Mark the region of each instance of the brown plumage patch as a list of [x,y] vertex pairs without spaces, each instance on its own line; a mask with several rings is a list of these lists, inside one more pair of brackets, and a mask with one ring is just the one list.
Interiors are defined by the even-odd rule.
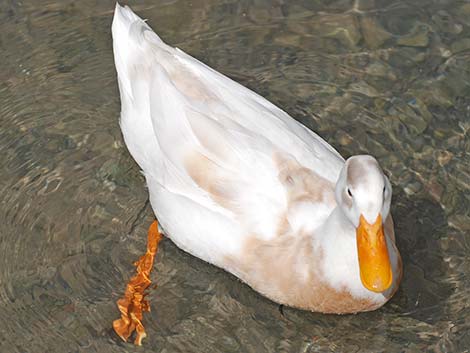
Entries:
[[171,81],[175,86],[182,94],[195,100],[204,101],[215,100],[216,98],[213,93],[207,87],[194,73],[188,70],[182,65],[177,68],[178,69],[173,69],[168,73]]
[[323,258],[320,250],[314,249],[311,235],[303,235],[298,234],[278,237],[271,241],[261,240],[255,235],[248,237],[243,246],[243,257],[226,257],[225,262],[230,270],[254,289],[274,301],[298,308],[326,313],[348,313],[373,310],[383,305],[370,300],[355,298],[345,289],[339,291],[327,284],[319,270]]
[[287,192],[289,207],[298,202],[310,202],[314,203],[319,202],[334,203],[334,184],[319,175],[312,170],[303,166],[295,160],[279,153],[274,153],[274,160],[279,172],[278,177],[280,181],[284,186]]
[[225,208],[233,212],[237,212],[237,205],[235,201],[236,193],[234,184],[227,175],[221,175],[221,168],[216,164],[201,153],[194,151],[185,160],[185,167],[188,174],[201,189],[205,190],[216,203]]

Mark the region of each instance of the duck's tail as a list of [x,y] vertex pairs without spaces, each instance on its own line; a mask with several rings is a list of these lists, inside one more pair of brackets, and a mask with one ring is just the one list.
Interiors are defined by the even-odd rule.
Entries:
[[116,4],[112,26],[113,48],[116,69],[118,74],[118,81],[121,94],[121,99],[125,99],[124,95],[131,99],[132,95],[132,91],[129,76],[129,59],[133,54],[132,42],[130,41],[131,28],[137,26],[142,27],[146,25],[140,18],[127,7],[123,7],[116,3]]
[[127,146],[133,157],[144,171],[149,171],[153,166],[158,164],[157,158],[159,147],[154,132],[150,112],[150,85],[153,72],[164,55],[159,54],[169,48],[151,29],[144,20],[140,18],[128,7],[123,7],[116,3],[112,26],[113,48],[121,101],[120,125]]
[[131,83],[133,76],[133,70],[137,69],[141,73],[151,66],[147,59],[152,57],[148,52],[151,48],[162,47],[162,49],[167,46],[153,31],[147,24],[147,23],[138,16],[127,6],[120,6],[117,2],[116,4],[112,26],[113,48],[115,62],[121,94],[121,99],[123,94],[127,94],[129,99],[133,97]]

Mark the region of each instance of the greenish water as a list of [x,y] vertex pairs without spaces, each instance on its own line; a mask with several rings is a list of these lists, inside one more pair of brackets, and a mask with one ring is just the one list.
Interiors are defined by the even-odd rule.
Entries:
[[143,319],[149,336],[141,349],[120,341],[110,327],[119,314],[114,303],[122,295],[125,281],[133,274],[132,262],[145,250],[146,230],[153,218],[142,176],[125,148],[118,125],[119,99],[112,55],[110,25],[115,2],[86,0],[0,1],[0,198],[0,352],[423,352],[469,352],[470,342],[470,2],[449,0],[421,1],[278,1],[257,0],[235,1],[131,1],[132,8],[149,22],[162,38],[261,94],[322,135],[345,156],[366,152],[377,157],[395,187],[392,208],[405,271],[401,288],[386,306],[375,312],[344,316],[331,316],[278,307],[230,275],[180,251],[168,239],[162,243],[153,274],[159,286],[149,296],[153,311]]

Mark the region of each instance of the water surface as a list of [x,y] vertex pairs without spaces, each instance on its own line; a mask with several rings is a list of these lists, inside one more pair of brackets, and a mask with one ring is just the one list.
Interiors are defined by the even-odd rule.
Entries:
[[144,320],[149,335],[141,349],[120,341],[110,327],[118,315],[115,305],[133,271],[132,263],[145,250],[146,230],[153,218],[142,176],[125,148],[118,125],[119,101],[112,52],[110,30],[114,1],[0,0],[0,195],[0,352],[305,352],[469,352],[470,335],[470,3],[456,0],[414,1],[292,1],[276,0],[134,1],[130,4],[166,40],[268,98],[324,137],[346,157],[361,153],[376,155],[395,188],[392,209],[405,270],[402,287],[386,306],[374,312],[348,316],[321,315],[278,306],[261,296],[229,274],[188,255],[166,240],[158,254],[154,274],[158,287],[148,295],[154,309]]

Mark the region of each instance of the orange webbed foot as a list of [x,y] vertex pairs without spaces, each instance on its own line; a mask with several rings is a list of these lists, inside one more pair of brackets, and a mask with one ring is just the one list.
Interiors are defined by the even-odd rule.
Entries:
[[159,231],[157,221],[154,221],[148,229],[147,252],[139,260],[135,262],[136,270],[136,275],[131,278],[127,285],[124,296],[116,302],[122,318],[113,321],[113,327],[116,333],[126,342],[135,330],[136,332],[136,337],[133,344],[141,345],[143,339],[147,336],[142,321],[144,311],[149,312],[150,308],[149,302],[145,299],[145,295],[144,291],[151,285],[150,274],[159,243],[163,236]]

